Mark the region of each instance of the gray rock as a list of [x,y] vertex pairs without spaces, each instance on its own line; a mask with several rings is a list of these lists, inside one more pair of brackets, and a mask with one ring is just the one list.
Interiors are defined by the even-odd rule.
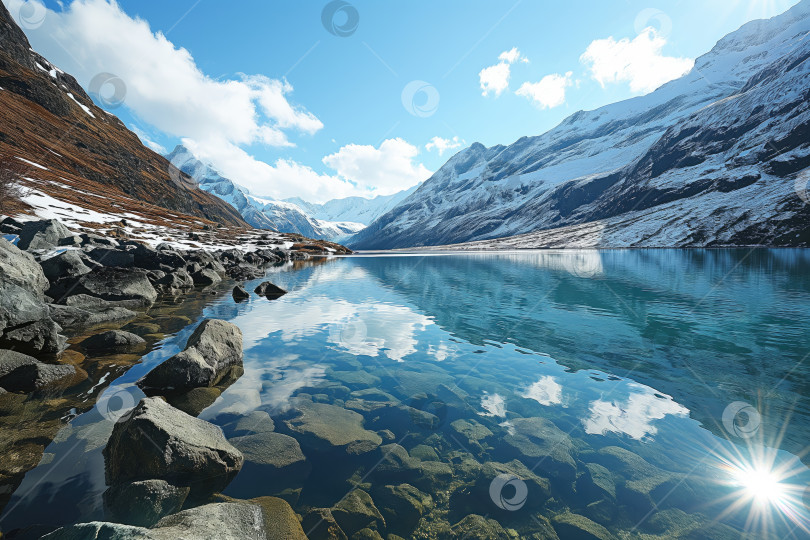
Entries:
[[86,303],[80,304],[67,300],[74,296],[81,295],[98,298],[110,302],[116,302],[118,306],[129,308],[145,307],[151,305],[159,295],[150,282],[146,271],[141,269],[107,268],[98,268],[87,274],[76,279],[64,278],[52,284],[46,293],[57,301],[53,303],[73,305],[77,307],[85,307]]
[[250,298],[249,294],[243,286],[239,285],[233,288],[232,296],[236,302],[240,302],[246,300]]
[[144,527],[151,527],[164,517],[180,511],[189,493],[189,487],[178,488],[163,480],[144,480],[115,486],[108,489],[103,496],[105,509],[107,516],[111,521]]
[[88,257],[100,265],[107,267],[133,267],[135,259],[133,253],[122,249],[107,247],[96,247],[87,253]]
[[268,281],[260,284],[254,291],[256,294],[270,298],[275,298],[283,295],[287,293],[287,291],[279,287]]
[[266,432],[232,439],[228,441],[243,453],[245,460],[242,472],[229,487],[229,492],[236,494],[241,498],[253,497],[271,493],[279,493],[291,485],[301,485],[311,471],[311,467],[296,440],[289,436],[273,432]]
[[296,416],[284,422],[288,429],[295,434],[300,443],[305,447],[322,452],[341,450],[350,455],[357,455],[369,452],[377,448],[382,442],[381,436],[363,427],[363,417],[359,414],[334,405],[319,403],[313,403],[302,399],[292,401]]
[[216,386],[233,366],[242,365],[242,334],[238,327],[228,322],[214,319],[209,319],[202,322],[188,340],[185,350],[168,359],[154,369],[137,383],[148,394],[155,394],[166,391],[173,392],[180,392],[202,387]]
[[37,296],[30,290],[0,277],[0,333],[7,329],[34,322],[48,319],[48,309]]
[[180,539],[195,540],[265,540],[274,534],[268,529],[261,508],[253,504],[237,503],[216,503],[193,508],[163,518],[152,528],[138,527],[111,523],[95,522],[68,526],[41,537],[50,540],[176,540]]
[[18,352],[9,350],[0,350],[0,386],[10,392],[32,392],[54,384],[71,382],[77,378],[79,374],[74,366],[68,365],[58,365],[44,364],[34,358]]
[[99,235],[94,234],[90,233],[83,233],[79,235],[83,246],[97,246],[116,247],[120,244],[116,240]]
[[225,439],[220,428],[176,409],[159,398],[145,398],[130,412],[117,422],[104,452],[106,477],[109,484],[113,485],[140,480],[162,479],[176,486],[190,488],[191,497],[200,498],[224,489],[238,473],[243,464],[243,455]]
[[58,279],[68,277],[73,278],[81,276],[90,272],[91,268],[85,264],[78,252],[74,250],[69,250],[45,260],[40,263],[45,276],[49,281],[54,282]]
[[182,269],[166,274],[155,282],[163,292],[174,293],[194,288],[194,281],[191,275],[183,269]]
[[17,285],[31,292],[40,298],[49,286],[48,280],[32,255],[11,244],[4,239],[0,239],[0,275],[2,279]]
[[51,249],[60,245],[60,240],[74,236],[60,221],[52,220],[33,221],[24,223],[21,231],[19,235],[20,239],[18,245],[20,249],[28,251],[43,249]]
[[48,311],[51,318],[64,329],[69,328],[74,329],[88,328],[110,322],[120,322],[130,320],[137,317],[137,313],[125,308],[111,305],[100,309],[88,310],[77,307],[49,304]]
[[615,536],[602,526],[583,516],[567,512],[556,516],[552,520],[553,526],[560,538],[566,539],[568,538],[586,540],[615,540]]
[[512,421],[514,431],[504,436],[502,450],[508,458],[516,458],[524,462],[527,466],[534,467],[536,473],[557,477],[561,479],[573,481],[576,476],[577,466],[574,458],[575,450],[573,443],[570,437],[551,422],[543,418],[536,417],[532,418],[517,418]]
[[213,270],[208,268],[204,268],[199,271],[192,274],[192,278],[195,285],[210,285],[218,283],[223,279]]
[[13,328],[7,328],[0,339],[0,345],[28,354],[56,354],[66,349],[67,338],[58,334],[63,330],[58,324],[48,318]]
[[81,342],[81,346],[86,350],[92,352],[119,353],[137,349],[142,349],[146,343],[144,339],[134,334],[120,330],[110,330],[90,337]]

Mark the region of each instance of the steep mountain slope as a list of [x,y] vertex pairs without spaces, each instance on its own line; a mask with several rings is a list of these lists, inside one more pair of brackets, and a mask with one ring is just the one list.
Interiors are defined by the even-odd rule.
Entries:
[[[364,249],[448,244],[492,239],[533,232],[508,245],[525,247],[551,245],[630,246],[740,245],[745,244],[805,245],[808,241],[808,209],[794,189],[810,155],[808,121],[810,1],[806,0],[784,14],[769,20],[750,22],[721,40],[709,53],[697,59],[693,71],[649,94],[587,112],[576,113],[545,134],[490,148],[475,144],[453,157],[411,196],[354,237],[349,244]],[[499,247],[499,242],[485,242],[488,247]]]
[[248,190],[221,176],[215,169],[199,160],[184,145],[178,145],[166,158],[179,171],[189,176],[200,189],[214,195],[234,207],[249,224],[257,228],[268,229],[289,233],[297,233],[311,238],[326,239],[338,241],[362,229],[366,225],[359,223],[330,221],[313,218],[301,207],[293,203],[256,197],[250,194]]
[[240,227],[248,226],[233,208],[207,193],[189,187],[182,182],[173,182],[169,173],[170,165],[165,159],[142,145],[138,137],[127,129],[120,120],[96,106],[72,76],[63,72],[32,50],[26,36],[13,20],[5,6],[0,3],[0,132],[0,156],[3,168],[17,170],[22,182],[41,198],[54,198],[73,206],[112,213],[133,212],[146,220],[161,221],[173,220],[186,222],[191,226],[202,227],[205,221]]
[[367,225],[392,209],[416,190],[418,185],[392,195],[380,196],[370,199],[355,196],[341,199],[334,199],[322,204],[309,203],[299,198],[286,199],[286,201],[295,204],[306,211],[309,215],[318,219],[330,221],[346,221],[360,223]]

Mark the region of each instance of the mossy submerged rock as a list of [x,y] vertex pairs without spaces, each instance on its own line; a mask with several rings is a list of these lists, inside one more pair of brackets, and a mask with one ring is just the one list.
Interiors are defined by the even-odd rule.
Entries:
[[342,530],[350,536],[362,529],[372,526],[378,530],[385,530],[385,521],[370,495],[366,492],[359,489],[355,489],[347,495],[331,509],[332,514]]
[[106,479],[112,485],[141,480],[162,479],[176,486],[189,487],[193,498],[203,497],[211,493],[222,491],[238,473],[243,464],[243,455],[226,440],[218,427],[184,413],[158,398],[145,398],[129,413],[124,416],[116,423],[104,452]]
[[390,530],[406,534],[410,533],[417,525],[422,516],[433,506],[433,498],[410,484],[404,483],[399,485],[386,485],[374,491],[374,499]]
[[325,508],[316,508],[311,510],[303,516],[302,526],[309,540],[349,540],[346,534],[339,526],[332,513],[331,509]]
[[301,522],[304,532],[310,540],[347,540],[349,538],[337,522],[332,514],[332,510],[328,508],[314,508],[305,514]]
[[464,539],[493,540],[511,540],[511,536],[506,531],[496,520],[486,518],[483,516],[475,514],[470,514],[457,523],[452,528],[453,538],[460,540]]
[[565,481],[572,481],[576,478],[577,466],[574,457],[575,449],[571,438],[551,422],[543,418],[517,418],[512,420],[513,432],[504,436],[500,451],[509,457],[518,459],[531,468],[542,474],[560,478]]
[[242,471],[229,487],[229,492],[242,498],[270,494],[275,494],[292,485],[300,485],[306,480],[311,468],[297,441],[290,436],[273,432],[264,432],[231,439],[230,443],[243,453],[245,461]]
[[355,412],[333,405],[312,402],[304,399],[295,399],[292,404],[294,411],[294,416],[283,423],[294,435],[302,446],[321,452],[329,452],[340,449],[351,455],[358,455],[367,453],[379,447],[382,442],[381,437],[375,433],[364,428],[362,416]]
[[616,540],[616,537],[609,532],[606,528],[581,515],[568,512],[555,516],[551,521],[557,533],[561,539],[582,540]]

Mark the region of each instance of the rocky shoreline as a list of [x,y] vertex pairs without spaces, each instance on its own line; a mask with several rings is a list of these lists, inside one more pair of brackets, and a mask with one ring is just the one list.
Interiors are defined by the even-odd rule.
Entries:
[[[239,282],[264,276],[268,267],[327,255],[351,253],[340,245],[262,231],[248,232],[223,241],[222,231],[195,231],[183,239],[193,246],[209,242],[220,247],[229,241],[235,246],[214,251],[190,247],[176,241],[151,246],[142,239],[104,236],[88,232],[74,233],[57,220],[21,221],[6,217],[0,221],[0,394],[7,416],[20,412],[16,407],[32,402],[46,402],[88,379],[80,350],[92,357],[137,357],[161,337],[161,325],[139,321],[142,313],[158,302],[182,304],[186,296],[212,289],[226,280],[235,281],[234,300],[240,302],[250,296]],[[265,498],[253,504],[238,502],[202,504],[224,488],[242,468],[243,455],[225,439],[220,428],[194,417],[214,401],[221,391],[242,375],[242,336],[238,328],[224,321],[206,320],[198,327],[184,351],[159,366],[139,383],[148,396],[116,424],[104,451],[109,488],[104,495],[105,514],[118,523],[80,524],[58,530],[43,526],[9,532],[3,538],[259,538],[272,537],[282,521],[293,525],[290,538],[305,537],[292,509],[282,499]],[[35,461],[0,470],[3,492],[9,495]],[[287,292],[267,282],[255,292],[270,299]],[[43,431],[55,434],[70,416],[43,423]],[[163,452],[155,452],[156,444],[164,444]]]

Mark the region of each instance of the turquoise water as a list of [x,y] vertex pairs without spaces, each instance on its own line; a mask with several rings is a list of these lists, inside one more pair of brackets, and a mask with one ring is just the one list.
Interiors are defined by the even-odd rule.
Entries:
[[[270,280],[291,292],[274,302],[256,298],[235,305],[228,295],[213,299],[204,316],[231,320],[244,331],[246,373],[199,415],[230,432],[236,419],[264,410],[273,418],[276,431],[298,437],[288,426],[296,411],[316,403],[360,413],[364,430],[382,434],[383,444],[398,444],[407,452],[406,463],[391,468],[385,449],[349,456],[344,449],[316,448],[299,436],[309,469],[288,477],[246,468],[224,493],[241,499],[280,493],[302,515],[311,507],[332,507],[354,488],[366,490],[376,502],[387,485],[411,484],[433,500],[423,507],[421,520],[406,520],[395,510],[387,513],[386,531],[419,538],[444,538],[468,514],[479,514],[520,536],[543,538],[549,522],[560,532],[571,520],[603,533],[629,538],[737,538],[746,531],[754,538],[810,538],[810,474],[807,447],[810,443],[810,252],[799,250],[619,250],[607,251],[353,256],[297,268],[271,269]],[[115,399],[127,405],[143,396],[132,384],[185,342],[194,326],[181,331],[107,388],[96,409],[75,418],[46,449],[47,460],[28,474],[5,511],[3,530],[36,522],[64,523],[104,518],[100,495],[105,490],[102,451],[114,416],[109,412]],[[404,414],[380,414],[370,402],[382,401]]]

